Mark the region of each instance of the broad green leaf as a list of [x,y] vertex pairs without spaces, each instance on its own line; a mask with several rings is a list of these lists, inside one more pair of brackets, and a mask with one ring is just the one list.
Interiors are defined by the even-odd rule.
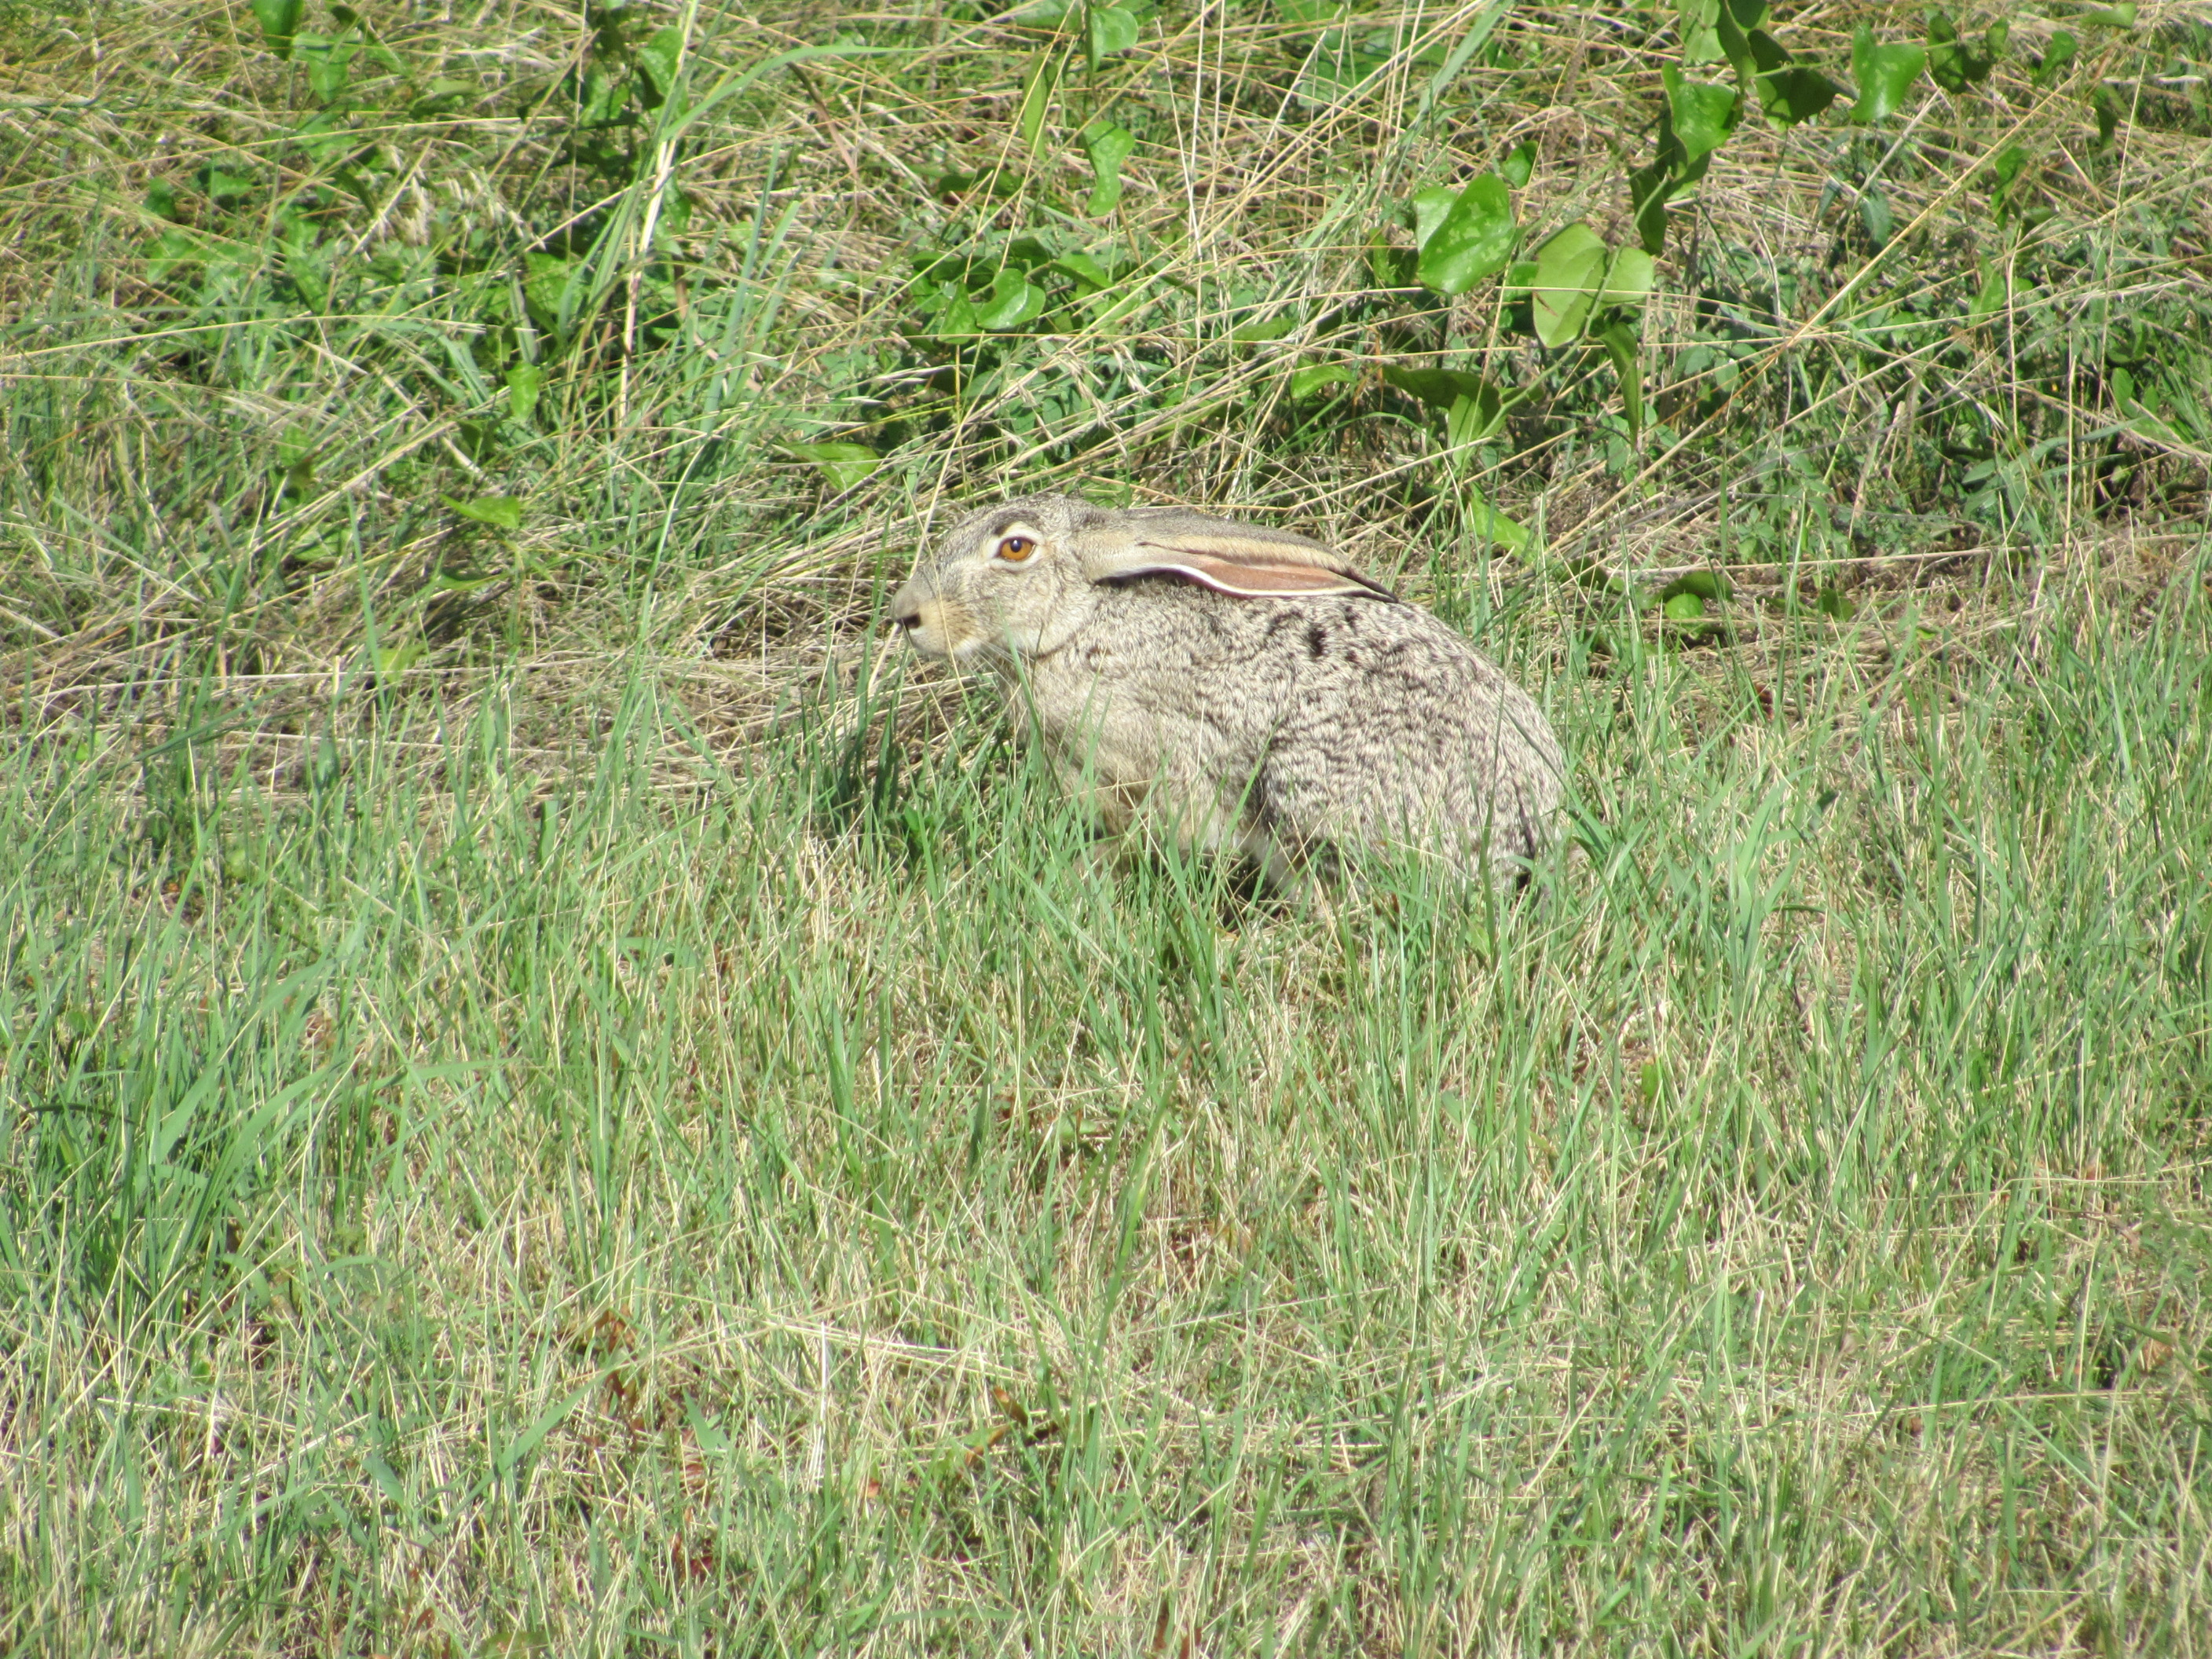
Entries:
[[204,258],[206,250],[202,240],[193,233],[181,227],[164,230],[148,247],[145,273],[148,280],[158,284],[182,268],[199,263]]
[[932,307],[934,318],[933,334],[943,339],[969,339],[982,331],[975,308],[957,285],[949,283],[943,286],[951,291],[942,304]]
[[210,165],[202,168],[196,176],[196,181],[203,193],[220,206],[231,207],[238,205],[250,198],[255,188],[254,181]]
[[1295,329],[1300,319],[1293,313],[1285,312],[1237,325],[1230,333],[1233,342],[1247,343],[1268,342],[1282,338]]
[[2092,9],[2081,16],[2080,21],[2093,25],[2124,29],[2133,28],[2140,8],[2131,1],[2128,3],[2124,3],[2107,8]]
[[1836,586],[1830,585],[1820,588],[1815,598],[1814,606],[1816,611],[1839,622],[1849,621],[1855,613],[1854,603]]
[[1887,245],[1893,228],[1893,218],[1885,194],[1878,189],[1869,188],[1862,192],[1858,204],[1862,221],[1872,245],[1877,250]]
[[1448,186],[1431,185],[1417,191],[1410,199],[1409,204],[1414,218],[1414,234],[1417,247],[1424,247],[1458,202],[1459,194]]
[[1483,493],[1471,483],[1461,483],[1456,487],[1462,498],[1461,520],[1480,536],[1516,554],[1526,553],[1531,544],[1530,533],[1523,525],[1499,512]]
[[2063,77],[2074,62],[2079,49],[2078,39],[2069,30],[2059,29],[2053,33],[2043,58],[2033,71],[2032,79],[2035,87],[2043,88]]
[[2100,87],[2091,100],[2099,130],[2099,143],[2100,146],[2110,144],[2118,127],[2125,118],[2125,111],[2121,102],[2108,88]]
[[1041,149],[1047,115],[1058,83],[1057,58],[1048,52],[1040,52],[1025,76],[1017,106],[1015,125],[1023,150],[1034,158]]
[[1858,89],[1851,116],[1854,124],[1870,125],[1886,119],[1901,106],[1915,77],[1918,75],[1928,56],[1924,47],[1914,42],[1884,46],[1877,43],[1869,25],[1861,23],[1855,33],[1852,53],[1852,73]]
[[1638,344],[1634,331],[1625,322],[1614,322],[1600,331],[1597,337],[1613,363],[1621,389],[1624,406],[1632,439],[1640,438],[1644,420]]
[[563,311],[573,291],[580,291],[577,263],[556,255],[538,252],[526,253],[523,285],[526,303],[545,330],[556,331],[564,325]]
[[848,441],[784,445],[785,450],[797,459],[813,463],[823,473],[833,492],[841,494],[857,486],[883,465],[882,459],[866,446]]
[[1927,35],[1928,58],[1927,68],[1931,79],[1944,90],[1955,94],[1963,92],[1975,77],[1969,74],[1966,49],[1961,47],[1954,24],[1944,11],[1936,9],[1929,12]]
[[1985,258],[1980,262],[1981,283],[1968,309],[1969,325],[1979,325],[2005,307],[2009,282],[2005,269]]
[[252,0],[252,10],[263,32],[265,43],[279,59],[289,58],[305,9],[304,0]]
[[541,396],[544,377],[542,369],[536,365],[526,362],[517,364],[508,369],[505,376],[511,414],[517,422],[528,422]]
[[294,37],[294,55],[306,65],[310,88],[325,104],[337,98],[344,90],[349,76],[349,66],[358,48],[356,40],[346,38],[333,40],[301,33]]
[[975,317],[983,330],[1002,331],[1018,328],[1034,319],[1045,309],[1047,297],[1043,290],[1030,282],[1020,271],[1009,268],[996,273],[989,297],[975,303]]
[[1295,400],[1304,400],[1326,386],[1357,383],[1359,373],[1350,366],[1340,364],[1316,364],[1295,369],[1290,376],[1289,394]]
[[1532,176],[1536,154],[1536,146],[1533,141],[1525,141],[1507,154],[1499,164],[1498,172],[1514,190],[1525,187]]
[[1677,9],[1677,21],[1683,63],[1692,65],[1722,59],[1724,54],[1717,33],[1721,9],[1721,0],[1680,0]]
[[1588,318],[1607,255],[1606,245],[1586,224],[1577,222],[1561,229],[1534,251],[1536,270],[1531,288],[1534,326],[1538,340],[1547,348],[1556,348],[1577,337]]
[[646,77],[656,96],[656,103],[665,101],[674,94],[684,51],[683,31],[673,27],[662,28],[635,49],[636,64]]
[[1674,67],[1662,70],[1674,131],[1686,162],[1694,162],[1724,143],[1738,121],[1741,100],[1737,90],[1724,85],[1687,82]]
[[1655,256],[1663,250],[1667,225],[1667,203],[1673,191],[1663,157],[1631,172],[1629,179],[1631,207],[1641,245],[1646,252]]
[[1747,40],[1754,66],[1753,85],[1764,114],[1784,128],[1810,119],[1826,111],[1842,90],[1824,74],[1794,62],[1790,54],[1763,30],[1753,30]]
[[1417,274],[1421,283],[1446,296],[1463,293],[1477,281],[1504,268],[1510,259],[1518,235],[1505,183],[1497,173],[1484,173],[1469,183],[1422,246]]
[[1444,414],[1448,441],[1455,447],[1484,440],[1498,429],[1510,406],[1497,388],[1480,375],[1466,371],[1436,368],[1392,368],[1384,370],[1385,381]]
[[1118,203],[1123,188],[1119,171],[1135,145],[1133,132],[1115,124],[1096,125],[1086,129],[1082,140],[1097,181],[1084,210],[1088,216],[1100,216],[1111,210]]
[[1670,620],[1688,621],[1701,619],[1708,614],[1705,599],[1694,592],[1679,592],[1664,601],[1662,611],[1664,616]]
[[1674,579],[1661,590],[1661,599],[1668,599],[1685,593],[1693,595],[1710,604],[1724,603],[1734,596],[1732,585],[1723,572],[1708,569],[1688,572]]
[[374,665],[377,673],[392,675],[403,673],[425,655],[426,647],[421,637],[415,635],[395,645],[380,645],[373,653]]
[[471,594],[481,591],[503,579],[499,576],[464,577],[441,571],[434,575],[430,586],[432,592]]
[[1060,255],[1051,262],[1052,265],[1091,288],[1101,289],[1112,286],[1115,281],[1113,275],[1096,259],[1080,252]]
[[1641,304],[1649,295],[1654,285],[1656,267],[1651,257],[1639,249],[1623,249],[1614,251],[1601,287],[1597,302],[1602,305],[1637,306]]
[[576,94],[574,118],[580,126],[591,127],[611,125],[619,120],[634,88],[628,79],[617,80],[596,64],[586,69]]
[[2027,166],[2028,155],[2020,145],[2008,145],[1990,161],[1989,165],[1996,179],[1996,185],[1992,193],[1992,207],[1998,223],[2005,223],[2014,210],[2015,188]]
[[521,503],[517,497],[500,495],[476,497],[467,501],[441,493],[440,499],[459,517],[510,531],[518,531],[521,525]]
[[1139,33],[1139,21],[1133,12],[1117,6],[1092,6],[1087,10],[1088,48],[1091,64],[1094,68],[1103,58],[1130,50],[1137,45]]
[[1475,393],[1454,399],[1445,409],[1446,441],[1455,448],[1480,441],[1494,434],[1504,424],[1507,406],[1495,388],[1485,383]]

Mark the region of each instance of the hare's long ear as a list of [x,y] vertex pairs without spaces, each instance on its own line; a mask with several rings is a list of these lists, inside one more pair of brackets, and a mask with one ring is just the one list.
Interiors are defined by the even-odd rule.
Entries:
[[1157,574],[1175,575],[1234,597],[1339,593],[1394,598],[1390,592],[1322,544],[1294,534],[1180,511],[1124,513],[1111,526],[1102,525],[1084,535],[1082,550],[1085,573],[1096,583]]

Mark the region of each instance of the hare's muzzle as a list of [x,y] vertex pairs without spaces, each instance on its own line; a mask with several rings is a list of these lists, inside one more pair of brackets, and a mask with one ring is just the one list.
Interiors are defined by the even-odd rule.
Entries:
[[942,605],[937,594],[927,585],[911,579],[892,598],[889,615],[912,646],[926,658],[941,658],[949,654],[949,642],[944,638]]

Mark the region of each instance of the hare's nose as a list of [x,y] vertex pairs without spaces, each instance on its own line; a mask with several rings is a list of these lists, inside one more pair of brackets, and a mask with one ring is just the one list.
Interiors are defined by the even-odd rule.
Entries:
[[920,602],[915,599],[902,592],[894,600],[891,611],[892,620],[902,629],[910,629],[919,623],[921,613]]

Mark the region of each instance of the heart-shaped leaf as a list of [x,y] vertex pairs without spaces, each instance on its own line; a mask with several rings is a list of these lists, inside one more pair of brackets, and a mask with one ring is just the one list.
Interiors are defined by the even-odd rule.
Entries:
[[1090,62],[1094,70],[1103,58],[1130,50],[1138,43],[1140,22],[1134,13],[1117,6],[1092,6],[1087,11],[1087,47]]
[[1589,315],[1607,257],[1606,245],[1586,224],[1577,222],[1561,229],[1534,251],[1535,273],[1531,287],[1534,331],[1540,343],[1554,349],[1577,337]]
[[1672,66],[1662,70],[1674,135],[1681,148],[1685,162],[1692,163],[1721,146],[1733,131],[1739,118],[1741,99],[1736,89],[1724,85],[1688,82]]
[[1518,234],[1505,182],[1496,173],[1484,173],[1469,183],[1423,243],[1418,270],[1419,282],[1445,296],[1463,293],[1475,282],[1504,268],[1510,259]]
[[1417,191],[1408,202],[1414,221],[1414,235],[1417,247],[1424,247],[1458,202],[1458,192],[1447,186],[1430,185]]
[[1001,270],[994,279],[990,296],[975,304],[974,314],[978,324],[985,330],[1000,332],[1018,328],[1036,319],[1045,308],[1047,299],[1044,290],[1028,281],[1021,272],[1012,268]]
[[1513,189],[1525,188],[1532,175],[1536,155],[1536,147],[1534,141],[1525,141],[1507,154],[1499,164],[1498,172]]
[[1851,119],[1861,125],[1883,121],[1899,108],[1927,58],[1926,48],[1914,42],[1887,46],[1877,44],[1869,26],[1862,22],[1855,32],[1852,55],[1852,72],[1858,89]]
[[2044,56],[2033,71],[2032,81],[2036,87],[2042,88],[2063,78],[2074,62],[2079,49],[2078,39],[2069,30],[2059,29],[2053,33]]
[[1663,615],[1670,620],[1688,621],[1701,619],[1707,615],[1706,604],[1703,598],[1693,592],[1683,592],[1666,599],[1663,605]]
[[841,494],[855,487],[883,465],[882,459],[866,446],[848,441],[785,445],[785,450],[797,459],[811,462],[822,471],[832,491]]
[[441,493],[440,500],[461,518],[510,531],[519,531],[521,524],[521,503],[518,498],[502,495],[483,496],[465,501]]
[[1826,76],[1810,68],[1796,64],[1789,53],[1764,30],[1751,30],[1747,40],[1754,67],[1753,85],[1764,114],[1784,128],[1814,118],[1827,109],[1842,90]]
[[1135,145],[1133,134],[1127,129],[1109,123],[1086,128],[1082,140],[1097,181],[1084,210],[1088,216],[1101,216],[1118,204],[1123,187],[1119,172]]

